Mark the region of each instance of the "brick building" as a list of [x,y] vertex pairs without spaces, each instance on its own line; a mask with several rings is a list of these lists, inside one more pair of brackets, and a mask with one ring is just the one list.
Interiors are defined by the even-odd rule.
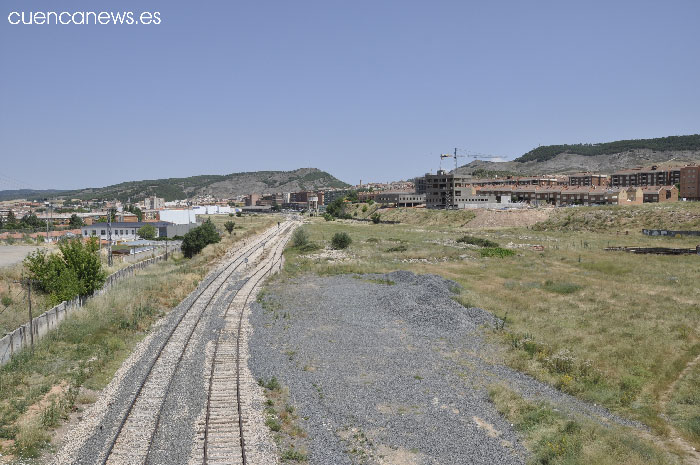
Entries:
[[657,166],[652,166],[647,168],[638,168],[627,170],[623,170],[612,174],[611,179],[611,186],[616,187],[641,186],[674,185],[680,183],[680,176],[681,168],[660,168]]
[[591,173],[576,173],[568,176],[568,182],[569,186],[606,186],[608,183],[608,177],[607,175]]
[[680,188],[679,197],[690,200],[700,200],[700,166],[686,166],[680,169]]

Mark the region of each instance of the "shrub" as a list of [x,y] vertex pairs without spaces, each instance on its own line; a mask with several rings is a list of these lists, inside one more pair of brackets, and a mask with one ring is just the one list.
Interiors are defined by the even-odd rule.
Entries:
[[213,224],[209,218],[202,225],[193,229],[185,234],[181,247],[181,249],[186,258],[191,258],[203,250],[207,245],[220,242],[220,237]]
[[387,249],[386,252],[403,252],[407,250],[407,248],[405,245],[401,244],[402,245],[395,246]]
[[466,235],[456,240],[459,243],[464,243],[474,245],[481,247],[491,248],[495,248],[500,247],[498,243],[485,239]]
[[367,205],[363,205],[362,210],[363,214],[365,211],[366,213],[368,209]]
[[326,221],[334,221],[335,218],[331,214],[327,213],[325,213],[324,212],[323,217],[325,220]]
[[235,222],[231,221],[227,221],[224,225],[224,227],[230,235],[235,227]]
[[236,213],[236,217],[240,217],[242,216],[242,212],[238,211]]
[[0,299],[0,302],[5,308],[13,303],[11,296],[7,295],[3,295]]
[[333,249],[345,249],[351,244],[352,240],[350,236],[345,232],[339,232],[334,234],[331,240],[331,244]]
[[486,247],[488,248],[483,248],[479,250],[481,257],[497,257],[502,258],[515,255],[515,252],[509,249],[502,248],[498,247]]
[[151,240],[155,238],[156,236],[156,228],[152,225],[148,224],[143,226],[137,230],[137,234],[143,239],[147,240]]
[[293,247],[300,248],[305,246],[309,244],[309,238],[308,233],[305,228],[297,228],[294,232],[292,236],[292,243]]
[[375,213],[371,215],[371,219],[374,224],[378,224],[380,221],[380,215],[379,213]]

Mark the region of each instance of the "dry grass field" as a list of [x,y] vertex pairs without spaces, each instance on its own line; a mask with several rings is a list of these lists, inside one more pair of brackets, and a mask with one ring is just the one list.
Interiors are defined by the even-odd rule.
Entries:
[[[700,449],[698,406],[698,368],[683,371],[700,353],[700,257],[696,255],[675,256],[643,255],[603,251],[606,246],[651,246],[693,248],[700,243],[699,237],[668,238],[643,236],[641,228],[699,229],[700,204],[660,204],[635,207],[599,207],[555,209],[544,222],[517,228],[472,229],[462,216],[471,212],[438,212],[445,221],[425,221],[430,212],[417,210],[417,220],[395,225],[316,219],[306,227],[311,241],[325,247],[335,232],[346,231],[354,240],[347,250],[303,252],[288,249],[286,272],[346,273],[383,272],[405,269],[419,273],[435,273],[458,282],[463,288],[458,299],[466,306],[479,306],[505,319],[504,329],[493,333],[493,339],[503,344],[506,363],[590,402],[602,405],[621,415],[649,425],[658,444],[665,444],[674,427],[688,444]],[[485,249],[456,241],[465,234],[487,239],[515,252],[513,256],[485,253]],[[461,215],[451,224],[450,213]],[[678,449],[671,443],[668,450]]]

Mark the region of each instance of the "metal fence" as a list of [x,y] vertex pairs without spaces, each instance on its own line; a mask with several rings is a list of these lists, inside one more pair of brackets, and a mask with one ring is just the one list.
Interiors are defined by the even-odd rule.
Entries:
[[150,265],[163,260],[166,254],[164,254],[135,263],[113,273],[107,277],[103,286],[90,296],[83,298],[77,297],[69,301],[64,301],[33,319],[32,324],[28,322],[7,334],[0,341],[0,366],[7,364],[11,357],[30,345],[32,341],[30,330],[32,327],[34,342],[38,341],[57,326],[70,315],[83,306],[90,297],[101,295],[108,291],[112,286],[122,279],[133,275],[135,271],[143,269]]

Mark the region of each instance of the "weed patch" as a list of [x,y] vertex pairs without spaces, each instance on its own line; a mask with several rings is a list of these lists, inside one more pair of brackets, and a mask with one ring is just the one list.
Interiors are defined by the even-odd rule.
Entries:
[[479,250],[480,256],[483,257],[494,257],[503,258],[512,256],[516,255],[513,250],[497,247],[486,247],[488,248],[483,248]]

